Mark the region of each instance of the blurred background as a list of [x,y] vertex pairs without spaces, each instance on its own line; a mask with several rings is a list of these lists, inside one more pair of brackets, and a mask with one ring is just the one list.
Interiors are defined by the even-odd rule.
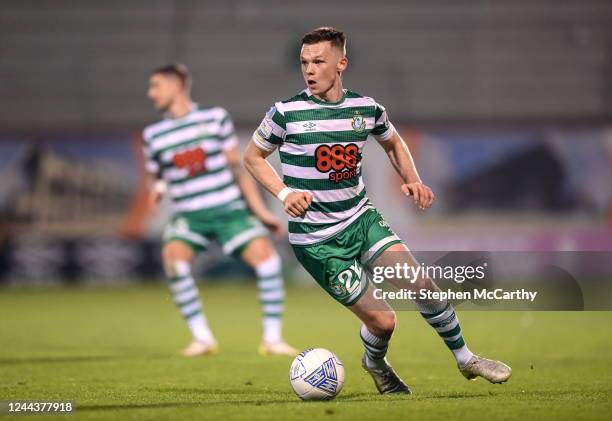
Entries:
[[[438,198],[436,205],[424,215],[400,194],[398,180],[381,149],[373,141],[367,146],[363,172],[370,197],[399,235],[415,250],[515,250],[519,251],[612,250],[612,3],[608,0],[459,0],[321,1],[295,2],[279,0],[243,1],[135,0],[123,1],[5,0],[0,3],[0,285],[115,284],[161,280],[160,235],[170,210],[166,202],[155,214],[146,210],[140,135],[142,128],[159,118],[145,97],[150,70],[170,62],[184,62],[193,73],[193,99],[204,105],[222,105],[232,114],[243,146],[272,103],[303,90],[298,59],[301,35],[317,26],[336,26],[348,32],[349,67],[344,80],[345,87],[372,97],[387,107],[391,119],[411,147],[424,182],[432,187]],[[200,279],[239,277],[247,273],[213,249],[196,264]],[[277,241],[291,279],[305,279],[285,239]],[[282,217],[280,205],[267,195],[271,207]]]

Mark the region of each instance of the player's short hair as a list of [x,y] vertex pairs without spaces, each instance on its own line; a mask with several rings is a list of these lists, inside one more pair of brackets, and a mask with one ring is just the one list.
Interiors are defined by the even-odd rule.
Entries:
[[338,48],[346,55],[346,34],[342,31],[333,27],[320,27],[305,34],[302,38],[302,44],[306,44],[308,45],[326,41],[330,41],[332,46]]
[[167,76],[173,76],[179,79],[185,88],[188,90],[190,89],[192,80],[188,69],[186,65],[179,63],[172,64],[168,64],[157,68],[152,71],[151,75],[161,74]]

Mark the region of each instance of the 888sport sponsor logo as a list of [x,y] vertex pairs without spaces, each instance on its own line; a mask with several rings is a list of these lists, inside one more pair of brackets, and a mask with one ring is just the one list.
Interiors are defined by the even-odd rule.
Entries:
[[318,171],[324,173],[329,173],[329,180],[336,183],[353,178],[357,176],[358,164],[361,160],[362,156],[357,145],[353,143],[350,143],[345,145],[341,144],[325,145],[318,146],[315,151],[315,166]]

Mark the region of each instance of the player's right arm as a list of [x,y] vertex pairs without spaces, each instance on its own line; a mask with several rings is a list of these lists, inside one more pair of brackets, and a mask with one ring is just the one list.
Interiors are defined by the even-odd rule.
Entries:
[[148,193],[147,200],[149,208],[154,209],[161,201],[166,193],[167,187],[165,182],[154,175],[149,173],[146,177],[146,189]]
[[149,139],[146,128],[143,134],[143,140],[142,149],[144,154],[146,175],[145,186],[147,193],[147,200],[148,206],[152,209],[156,207],[163,198],[166,192],[167,188],[165,181],[162,180],[160,176],[160,168],[158,163],[155,159],[149,145]]
[[[256,144],[253,138],[248,145],[244,155],[244,165],[254,178],[267,190],[277,198],[284,189],[288,188],[283,182],[273,167],[267,162],[267,158],[272,152],[261,149]],[[293,217],[299,217],[304,215],[312,201],[312,197],[309,193],[298,191],[292,191],[284,198],[283,203],[285,212]]]
[[254,134],[246,149],[243,159],[245,167],[262,186],[272,194],[282,200],[285,212],[293,217],[303,216],[312,202],[312,197],[309,193],[298,191],[291,191],[283,182],[276,171],[270,164],[267,159],[284,139],[286,128],[282,114],[272,107]]

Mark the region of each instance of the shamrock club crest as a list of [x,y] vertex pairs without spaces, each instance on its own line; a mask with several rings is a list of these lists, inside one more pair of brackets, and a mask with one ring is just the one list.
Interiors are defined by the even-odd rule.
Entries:
[[366,120],[360,112],[356,111],[355,114],[352,119],[352,124],[351,122],[352,127],[355,132],[360,133],[364,131],[366,126]]

